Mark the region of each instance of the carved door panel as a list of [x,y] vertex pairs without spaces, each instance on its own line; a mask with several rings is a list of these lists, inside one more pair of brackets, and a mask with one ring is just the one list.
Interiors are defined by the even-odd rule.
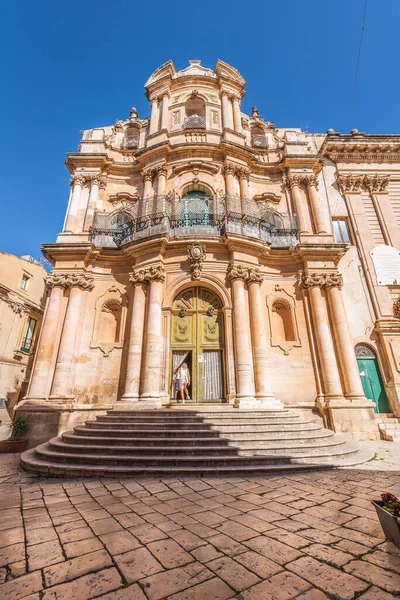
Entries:
[[[176,357],[178,352],[185,357],[184,351],[189,352],[191,367],[191,385],[189,389],[192,400],[196,402],[221,400],[225,389],[224,380],[223,355],[224,339],[222,304],[218,296],[205,288],[197,287],[181,292],[174,301],[172,306],[170,375],[171,391],[173,379],[172,365],[177,363]],[[217,392],[209,393],[209,378],[211,374],[208,357],[217,355],[221,357],[218,377],[222,382],[216,388],[221,398],[214,398]],[[206,351],[214,351],[213,355],[206,355]]]

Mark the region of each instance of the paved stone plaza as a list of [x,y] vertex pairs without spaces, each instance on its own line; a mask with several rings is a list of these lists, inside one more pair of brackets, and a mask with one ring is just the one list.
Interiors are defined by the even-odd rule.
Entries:
[[204,598],[211,600],[290,600],[295,598],[306,600],[340,599],[387,600],[400,596],[400,550],[385,540],[370,502],[383,491],[400,492],[400,444],[374,443],[375,460],[354,469],[317,472],[272,477],[189,479],[86,480],[48,479],[27,474],[19,470],[19,455],[3,455],[0,459],[0,500],[2,509],[0,527],[0,597],[5,600],[82,600],[94,598],[105,600],[198,600]]

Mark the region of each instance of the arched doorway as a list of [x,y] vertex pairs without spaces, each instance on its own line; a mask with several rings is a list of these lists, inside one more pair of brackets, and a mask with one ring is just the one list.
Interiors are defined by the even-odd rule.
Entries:
[[192,402],[221,402],[225,399],[224,338],[224,326],[221,300],[214,292],[202,287],[192,287],[181,292],[175,299],[172,305],[171,326],[170,381],[171,398],[176,397],[173,388],[173,374],[178,366],[185,361],[191,370],[191,385],[189,389]]
[[375,351],[372,347],[366,344],[360,343],[355,346],[355,351],[359,370],[365,397],[375,402],[374,413],[391,413],[386,393],[383,384]]

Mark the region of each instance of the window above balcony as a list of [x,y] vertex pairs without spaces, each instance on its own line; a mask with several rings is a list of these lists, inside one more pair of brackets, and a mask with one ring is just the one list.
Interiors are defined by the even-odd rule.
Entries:
[[206,129],[206,114],[205,103],[203,99],[199,96],[197,94],[193,93],[186,102],[185,107],[185,118],[183,126],[184,129]]

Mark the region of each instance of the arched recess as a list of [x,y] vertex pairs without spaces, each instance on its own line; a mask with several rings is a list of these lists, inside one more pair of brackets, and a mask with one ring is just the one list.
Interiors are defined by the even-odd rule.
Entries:
[[126,297],[116,286],[112,286],[101,296],[97,299],[95,309],[95,316],[91,344],[91,348],[98,348],[103,352],[104,356],[108,356],[113,349],[123,347],[123,337],[125,328],[127,305]]
[[267,296],[267,302],[270,332],[271,346],[280,348],[286,356],[293,348],[301,346],[301,341],[299,335],[296,313],[296,301],[294,296],[290,294],[277,283],[273,293]]
[[186,129],[206,129],[206,105],[205,101],[197,92],[193,92],[187,99],[185,103],[185,116],[183,128]]
[[391,412],[388,400],[382,379],[376,353],[374,348],[368,344],[364,343],[358,343],[355,347],[355,352],[361,380],[365,396],[375,403],[374,413],[387,413]]
[[262,127],[258,125],[256,125],[251,128],[251,132],[252,146],[255,148],[267,148],[268,146],[268,140]]

